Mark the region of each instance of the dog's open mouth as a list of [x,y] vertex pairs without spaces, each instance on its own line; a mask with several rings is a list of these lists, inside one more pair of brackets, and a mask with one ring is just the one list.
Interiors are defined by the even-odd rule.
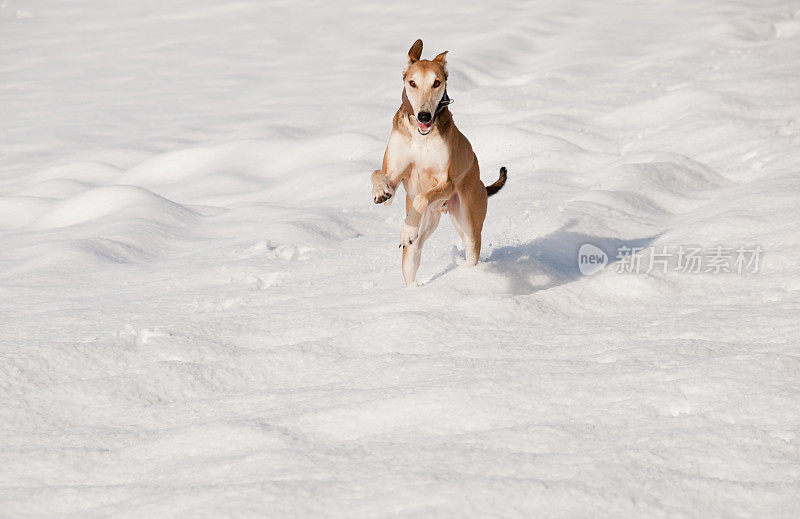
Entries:
[[431,126],[432,128],[433,120],[428,123],[423,123],[419,121],[417,121],[418,130],[420,134],[425,135],[427,135],[431,130]]

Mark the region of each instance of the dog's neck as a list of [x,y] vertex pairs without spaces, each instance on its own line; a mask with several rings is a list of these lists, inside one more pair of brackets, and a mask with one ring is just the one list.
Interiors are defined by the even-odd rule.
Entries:
[[414,110],[407,96],[405,88],[404,88],[402,92],[402,106],[403,108],[409,116],[414,116]]

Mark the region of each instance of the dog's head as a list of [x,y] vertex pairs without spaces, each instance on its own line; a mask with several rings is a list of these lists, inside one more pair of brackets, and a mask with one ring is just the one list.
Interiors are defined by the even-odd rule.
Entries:
[[431,131],[437,108],[445,93],[447,76],[446,51],[439,54],[432,60],[420,59],[423,45],[422,39],[417,39],[408,52],[408,61],[403,73],[405,93],[413,110],[413,115],[417,123],[417,128],[420,134],[426,135]]

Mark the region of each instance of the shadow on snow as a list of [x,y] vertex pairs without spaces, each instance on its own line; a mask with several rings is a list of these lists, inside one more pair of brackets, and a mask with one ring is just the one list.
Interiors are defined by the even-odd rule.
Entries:
[[[608,258],[606,269],[617,261],[618,249],[622,247],[637,248],[646,248],[660,235],[631,239],[596,236],[570,231],[576,221],[572,220],[566,224],[562,228],[547,235],[522,244],[505,246],[494,249],[488,259],[481,261],[487,271],[507,278],[511,292],[518,294],[529,294],[540,290],[544,290],[572,282],[582,277],[578,267],[578,252],[582,244],[591,244],[603,250]],[[439,273],[432,277],[430,281],[445,275],[457,267],[454,263]]]

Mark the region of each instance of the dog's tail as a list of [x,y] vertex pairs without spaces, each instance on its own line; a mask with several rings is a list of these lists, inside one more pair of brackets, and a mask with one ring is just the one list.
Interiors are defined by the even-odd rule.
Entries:
[[507,172],[506,167],[501,167],[498,180],[492,184],[486,187],[487,195],[491,196],[497,193],[505,185],[507,178]]

